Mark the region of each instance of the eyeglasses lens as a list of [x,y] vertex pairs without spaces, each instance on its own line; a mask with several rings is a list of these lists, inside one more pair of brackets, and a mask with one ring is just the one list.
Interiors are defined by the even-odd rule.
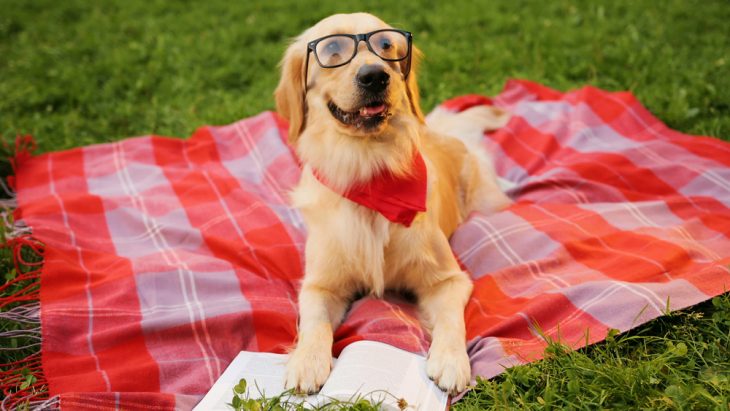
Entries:
[[408,44],[406,36],[402,33],[394,31],[382,31],[374,34],[368,39],[373,52],[383,59],[390,60],[400,60],[406,57],[408,50]]
[[316,50],[316,54],[320,64],[324,67],[331,67],[343,64],[348,61],[354,56],[355,50],[355,39],[345,36],[331,36],[317,43]]

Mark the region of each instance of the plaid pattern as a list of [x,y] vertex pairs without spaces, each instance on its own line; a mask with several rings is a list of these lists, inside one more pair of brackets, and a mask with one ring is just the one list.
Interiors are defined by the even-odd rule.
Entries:
[[[34,236],[47,245],[41,283],[42,365],[52,395],[59,395],[63,409],[189,409],[197,402],[240,350],[284,352],[296,337],[296,293],[303,271],[303,246],[306,235],[300,215],[287,205],[287,192],[297,181],[301,171],[285,140],[286,124],[270,112],[226,126],[201,128],[188,140],[148,136],[32,157],[20,163],[16,183],[19,205],[15,218],[33,229]],[[711,138],[688,136],[666,128],[627,93],[611,93],[588,87],[564,94],[527,81],[511,81],[493,103],[514,113],[508,125],[486,136],[485,143],[494,153],[498,174],[517,185],[509,193],[517,202],[507,210],[491,216],[474,214],[450,239],[455,253],[474,279],[475,290],[465,312],[473,374],[492,378],[508,366],[539,359],[545,344],[542,333],[576,348],[605,338],[608,328],[627,330],[666,312],[695,304],[727,290],[730,277],[730,145]],[[412,304],[389,295],[385,300],[367,298],[354,303],[344,324],[335,333],[334,355],[353,340],[372,339],[424,354],[429,345]],[[464,96],[445,103],[436,110],[459,110],[491,101],[481,96]]]

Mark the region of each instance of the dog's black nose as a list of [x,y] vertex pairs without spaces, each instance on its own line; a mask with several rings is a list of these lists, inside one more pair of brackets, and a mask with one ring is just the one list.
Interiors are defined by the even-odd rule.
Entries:
[[368,91],[373,92],[379,92],[384,90],[388,86],[389,76],[381,65],[364,65],[357,71],[356,79],[359,86]]

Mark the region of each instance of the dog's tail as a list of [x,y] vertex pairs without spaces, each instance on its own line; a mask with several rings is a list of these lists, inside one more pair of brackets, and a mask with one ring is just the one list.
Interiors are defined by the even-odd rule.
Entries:
[[503,127],[509,120],[510,114],[504,110],[493,106],[478,105],[457,113],[437,108],[426,117],[426,122],[429,128],[438,133],[455,137],[462,141],[470,152],[474,155],[477,163],[474,167],[465,167],[462,178],[470,186],[478,185],[466,205],[467,211],[493,212],[507,207],[512,202],[505,193],[514,188],[515,184],[498,176],[495,172],[491,155],[487,150],[484,143],[484,133]]

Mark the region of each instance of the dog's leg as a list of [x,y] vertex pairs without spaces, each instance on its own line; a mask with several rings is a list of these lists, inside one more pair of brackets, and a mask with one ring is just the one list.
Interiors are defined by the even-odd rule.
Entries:
[[285,387],[294,389],[298,392],[310,394],[318,391],[326,380],[330,372],[332,363],[331,349],[333,342],[333,332],[343,317],[347,304],[347,300],[341,296],[333,292],[315,285],[304,283],[299,296],[299,320],[298,341],[296,349],[291,353],[287,366]]
[[453,394],[463,391],[470,382],[471,374],[469,359],[466,352],[464,313],[464,308],[472,290],[471,282],[466,274],[460,271],[452,274],[451,277],[436,284],[430,292],[422,296],[419,301],[422,311],[432,326],[432,340],[428,355],[427,366],[427,374],[442,389]]
[[434,267],[434,273],[435,282],[419,291],[419,306],[423,317],[431,331],[432,339],[427,361],[427,374],[442,389],[453,394],[463,391],[470,382],[471,374],[470,363],[466,351],[464,310],[473,288],[472,283],[467,274],[460,269],[448,246],[448,242],[442,234],[436,247],[442,249],[435,252],[439,257],[439,267]]

